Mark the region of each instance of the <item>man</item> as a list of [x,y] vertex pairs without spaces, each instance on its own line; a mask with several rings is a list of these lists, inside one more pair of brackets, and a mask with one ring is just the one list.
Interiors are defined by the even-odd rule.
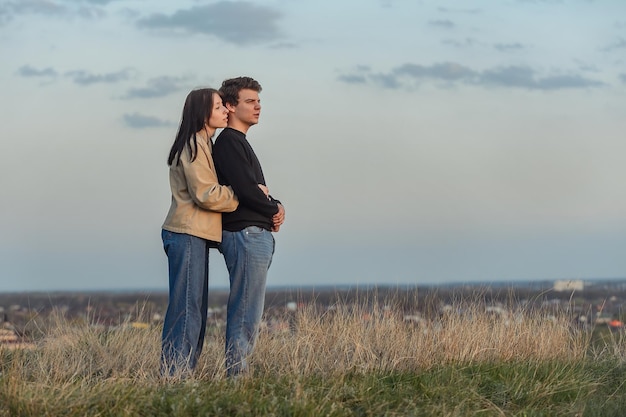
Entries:
[[261,107],[259,96],[261,85],[249,76],[224,80],[220,90],[224,104],[228,110],[228,126],[219,134],[213,149],[213,157],[220,183],[231,186],[239,200],[239,207],[233,212],[224,214],[222,218],[222,238],[221,249],[229,272],[230,292],[227,309],[226,350],[227,374],[232,377],[248,370],[247,357],[251,354],[255,344],[264,307],[266,279],[274,251],[274,240],[271,231],[277,232],[284,221],[284,208],[279,201],[265,194],[257,184],[266,184],[260,163],[246,137],[249,128],[258,123]]

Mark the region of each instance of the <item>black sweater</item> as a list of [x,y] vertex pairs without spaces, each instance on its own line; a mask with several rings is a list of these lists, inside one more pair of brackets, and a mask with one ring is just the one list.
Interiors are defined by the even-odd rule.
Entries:
[[265,184],[264,176],[258,159],[244,133],[231,128],[225,128],[217,137],[213,150],[213,158],[220,183],[232,187],[239,201],[239,207],[232,213],[223,213],[222,217],[223,229],[229,231],[239,231],[249,226],[258,226],[271,231],[272,224],[272,216],[278,212],[278,205],[279,201],[265,195],[259,188],[257,184]]

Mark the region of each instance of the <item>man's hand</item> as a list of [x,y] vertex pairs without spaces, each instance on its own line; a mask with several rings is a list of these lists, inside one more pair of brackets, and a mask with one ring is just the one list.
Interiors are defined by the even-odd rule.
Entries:
[[277,232],[280,230],[280,226],[284,223],[285,217],[285,212],[284,208],[282,204],[278,204],[278,209],[279,209],[278,213],[275,214],[272,219],[273,224],[272,229],[273,232]]

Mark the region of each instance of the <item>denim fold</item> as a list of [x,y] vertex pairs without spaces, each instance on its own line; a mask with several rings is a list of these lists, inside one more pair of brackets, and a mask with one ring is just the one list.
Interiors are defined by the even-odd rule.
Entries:
[[270,231],[256,226],[250,226],[240,231],[232,232],[224,230],[222,234],[221,250],[229,272],[230,290],[227,308],[227,321],[225,351],[227,376],[234,376],[248,371],[248,359],[254,348],[258,335],[264,307],[267,275],[273,257],[275,246],[274,237]]
[[196,366],[203,347],[206,330],[208,301],[209,250],[213,242],[192,235],[162,230],[163,246],[168,258],[169,282],[169,297],[162,335],[161,366],[161,374],[169,376],[183,376],[191,372]]

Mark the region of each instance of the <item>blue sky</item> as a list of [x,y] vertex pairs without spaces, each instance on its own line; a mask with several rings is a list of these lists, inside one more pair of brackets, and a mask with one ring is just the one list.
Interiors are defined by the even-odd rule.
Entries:
[[[248,74],[263,84],[261,121],[247,135],[261,159],[271,193],[284,202],[288,220],[276,236],[277,248],[268,285],[418,284],[451,282],[613,278],[626,276],[626,163],[626,2],[591,0],[420,1],[394,0],[308,2],[302,0],[246,1],[2,0],[0,4],[0,91],[0,153],[1,224],[0,253],[0,291],[115,289],[167,289],[166,259],[160,243],[160,227],[170,204],[166,160],[187,91],[197,87],[218,87],[225,78]],[[227,287],[227,275],[220,254],[211,253],[211,287]]]

